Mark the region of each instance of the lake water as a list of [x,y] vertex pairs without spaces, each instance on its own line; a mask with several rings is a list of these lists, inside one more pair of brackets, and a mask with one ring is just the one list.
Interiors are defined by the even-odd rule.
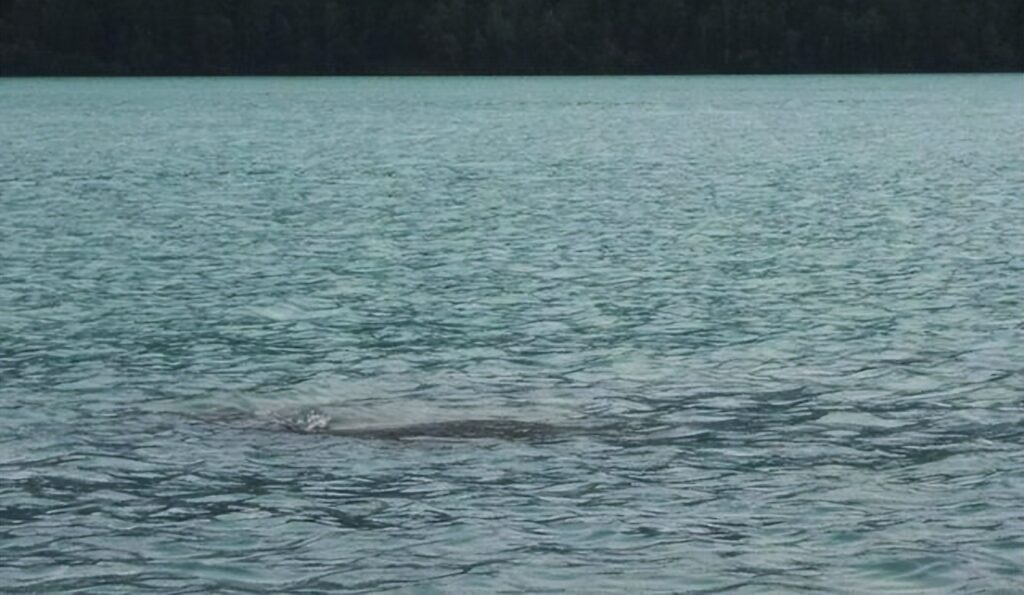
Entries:
[[[0,589],[4,592],[535,592],[1022,591],[1024,569],[1024,76],[817,77],[0,80]],[[332,431],[473,419],[546,424],[543,431],[410,438]]]

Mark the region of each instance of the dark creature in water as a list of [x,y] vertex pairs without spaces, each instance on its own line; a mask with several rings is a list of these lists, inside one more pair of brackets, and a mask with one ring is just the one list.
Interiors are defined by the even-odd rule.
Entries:
[[289,423],[288,429],[299,432],[356,438],[394,440],[431,438],[444,439],[486,439],[511,440],[550,439],[570,432],[571,428],[539,422],[532,422],[509,419],[468,419],[405,424],[401,425],[356,427],[312,427]]
[[362,425],[348,425],[338,422],[329,415],[315,410],[294,416],[279,416],[261,417],[242,410],[227,409],[197,418],[207,423],[213,422],[239,428],[247,428],[269,431],[284,431],[310,435],[343,437],[372,440],[385,440],[444,439],[454,440],[477,439],[515,441],[552,441],[576,435],[594,433],[598,428],[576,425],[558,425],[544,422],[502,418],[483,418],[444,420],[420,422]]

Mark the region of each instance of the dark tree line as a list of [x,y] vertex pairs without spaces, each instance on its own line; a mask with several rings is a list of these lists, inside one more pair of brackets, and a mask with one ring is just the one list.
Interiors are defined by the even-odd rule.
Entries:
[[561,73],[708,73],[982,71],[1024,70],[1024,0],[0,0],[0,74],[331,74],[420,73],[550,74]]

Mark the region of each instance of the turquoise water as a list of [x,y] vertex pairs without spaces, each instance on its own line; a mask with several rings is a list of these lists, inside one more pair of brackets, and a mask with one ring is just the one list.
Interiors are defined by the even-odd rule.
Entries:
[[[0,588],[5,592],[518,592],[1021,591],[1024,577],[1024,76],[449,79],[2,79],[0,86]],[[493,419],[546,431],[395,439],[358,432],[362,428]]]

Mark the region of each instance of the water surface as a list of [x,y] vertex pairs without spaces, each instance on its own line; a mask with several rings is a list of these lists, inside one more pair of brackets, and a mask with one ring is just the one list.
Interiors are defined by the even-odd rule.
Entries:
[[[398,591],[403,592],[762,592],[810,590],[1018,592],[1024,585],[1024,87],[1021,75],[977,76],[454,79],[3,79],[0,84],[0,585],[4,592]],[[346,430],[472,419],[547,424],[565,433],[423,436],[392,441]]]

